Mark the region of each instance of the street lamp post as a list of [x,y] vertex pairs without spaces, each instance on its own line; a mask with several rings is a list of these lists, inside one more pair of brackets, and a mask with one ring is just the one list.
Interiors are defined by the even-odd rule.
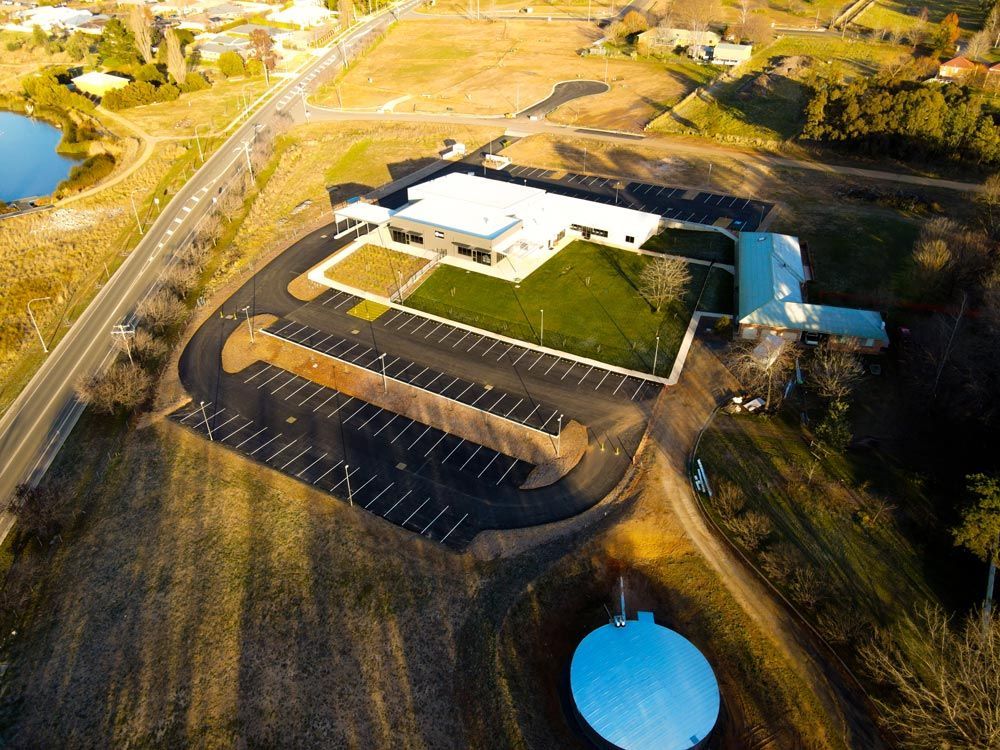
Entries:
[[49,300],[52,298],[50,297],[40,297],[38,298],[34,298],[28,301],[27,306],[27,311],[32,324],[40,341],[44,353],[48,353],[49,351],[42,335],[40,331],[36,320],[31,309],[31,304],[34,302]]
[[557,443],[557,447],[556,451],[557,457],[561,457],[561,429],[563,416],[561,413],[558,418]]
[[254,342],[254,332],[250,317],[250,306],[248,305],[243,308],[245,313],[250,337],[251,344],[255,343]]
[[351,487],[350,482],[350,478],[349,465],[345,464],[345,477],[347,485],[348,496],[350,505],[353,507],[353,499]]
[[379,357],[381,361],[382,369],[383,391],[387,393],[387,385],[386,366],[385,361],[386,353],[382,353]]
[[540,345],[544,347],[544,309],[539,310],[541,314],[540,331]]
[[653,370],[653,374],[655,377],[657,366],[658,356],[658,352],[660,340],[660,336],[658,334],[656,337],[656,341],[654,355]]

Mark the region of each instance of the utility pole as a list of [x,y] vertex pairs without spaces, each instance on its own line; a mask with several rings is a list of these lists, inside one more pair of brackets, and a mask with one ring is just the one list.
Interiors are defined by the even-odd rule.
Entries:
[[134,361],[130,351],[129,338],[135,335],[135,331],[134,327],[123,324],[117,324],[111,329],[112,336],[120,337],[126,349],[130,364],[134,365]]
[[246,156],[247,165],[250,175],[252,181],[255,181],[255,178],[249,152],[249,141],[244,141],[243,148],[244,146],[244,152]]
[[134,215],[140,235],[144,234],[143,228],[134,200],[134,198],[131,193],[129,196]]
[[243,308],[246,315],[246,320],[248,327],[250,338],[251,345],[254,343],[254,331],[253,327],[251,323],[250,314],[250,306],[248,305]]
[[353,507],[353,499],[351,487],[350,482],[350,478],[349,465],[345,464],[345,477],[346,481],[349,500],[351,507]]
[[48,353],[47,345],[39,329],[38,325],[31,309],[31,305],[33,302],[49,300],[52,298],[50,297],[41,297],[39,298],[34,298],[28,301],[27,306],[28,315],[39,339],[44,353]]

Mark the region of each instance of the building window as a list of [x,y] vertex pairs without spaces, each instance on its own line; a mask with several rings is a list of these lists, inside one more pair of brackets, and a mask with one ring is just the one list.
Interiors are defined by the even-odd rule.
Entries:
[[413,244],[422,245],[423,243],[423,236],[420,234],[411,232],[408,236],[409,243]]
[[472,257],[472,248],[466,245],[456,244],[457,251],[460,256],[468,257]]
[[393,241],[400,244],[408,244],[408,237],[406,232],[402,230],[396,228],[390,227],[390,233]]
[[634,236],[628,235],[626,235],[625,238],[626,243],[633,244],[635,243],[635,239]]
[[445,236],[444,232],[439,230],[435,230],[434,234],[436,238],[441,239],[443,239]]
[[578,232],[586,238],[593,236],[608,238],[608,231],[577,224],[571,224],[570,229]]
[[490,251],[479,249],[473,250],[473,258],[477,263],[488,266],[492,266],[492,255]]

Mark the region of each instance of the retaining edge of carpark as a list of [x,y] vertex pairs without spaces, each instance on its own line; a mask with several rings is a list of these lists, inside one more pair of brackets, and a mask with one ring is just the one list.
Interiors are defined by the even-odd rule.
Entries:
[[386,306],[392,309],[458,328],[481,336],[494,338],[505,343],[557,357],[564,358],[586,365],[611,371],[624,376],[632,377],[664,385],[674,385],[666,378],[626,368],[510,337],[426,312],[394,302],[388,298],[337,282],[326,279],[321,282],[317,282],[331,289],[348,293],[363,299]]
[[[485,415],[495,417],[516,425],[533,431],[552,440],[556,435],[509,418],[502,415],[487,411],[474,405],[459,401],[443,394],[433,392],[418,385],[413,384],[385,374],[384,377],[406,386],[411,387],[444,399],[452,403],[471,408]],[[310,347],[304,344],[287,339],[261,328],[260,333],[275,339],[301,348],[311,353],[337,361],[372,373],[377,376],[383,374],[377,370],[370,370],[355,363]]]

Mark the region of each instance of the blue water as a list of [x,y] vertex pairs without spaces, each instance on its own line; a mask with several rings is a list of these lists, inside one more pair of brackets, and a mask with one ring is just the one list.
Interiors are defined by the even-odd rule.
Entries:
[[47,123],[10,112],[0,111],[0,200],[7,202],[22,198],[49,195],[68,174],[77,161],[57,153],[55,149],[61,138],[61,130]]

